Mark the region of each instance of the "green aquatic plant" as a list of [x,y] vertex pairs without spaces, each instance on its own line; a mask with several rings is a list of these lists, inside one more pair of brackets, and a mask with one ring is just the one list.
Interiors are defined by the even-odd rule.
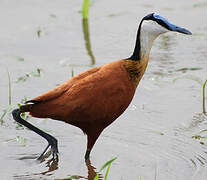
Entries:
[[202,85],[202,89],[203,101],[203,113],[206,114],[205,101],[205,89],[207,81],[207,78]]
[[82,15],[83,19],[88,19],[89,10],[90,0],[83,0],[82,11]]
[[37,34],[38,38],[40,38],[42,31],[40,28],[37,30]]
[[[22,113],[21,114],[21,118],[25,119],[23,120],[28,120],[30,117],[30,115],[29,115],[24,112]],[[27,102],[27,98],[25,95],[25,97],[21,99],[20,103],[17,104],[18,108],[20,108],[21,104],[25,104],[26,100]],[[16,130],[17,129],[24,129],[24,126],[21,124],[17,122]]]
[[10,138],[3,141],[6,142],[15,141],[25,146],[27,145],[27,139],[20,136],[16,136],[15,138]]
[[3,120],[6,115],[8,115],[9,112],[13,109],[13,105],[9,105],[5,111],[4,109],[4,111],[0,118],[0,124],[2,125],[4,121],[5,120]]
[[207,129],[205,129],[199,132],[199,133],[192,136],[192,138],[193,138],[200,141],[200,144],[205,145],[207,145],[207,136],[201,135],[205,132],[207,132]]
[[207,6],[207,3],[205,2],[200,3],[202,2],[193,4],[193,8],[202,8]]
[[92,51],[91,46],[90,38],[89,27],[88,19],[89,13],[90,0],[83,0],[82,11],[82,26],[85,43],[85,46],[89,56],[91,59],[91,65],[94,65],[95,63],[95,58]]
[[23,144],[25,147],[27,144],[27,139],[23,137],[19,136],[17,136],[16,139],[17,142]]
[[20,61],[24,61],[24,58],[19,56],[16,56],[17,60]]
[[89,28],[88,19],[83,19],[82,22],[83,33],[85,42],[85,47],[91,60],[91,65],[94,65],[95,63],[95,58],[93,54],[92,47],[91,49],[90,35]]
[[7,68],[8,80],[9,83],[8,83],[9,97],[9,107],[11,104],[11,100],[12,98],[11,91],[12,93],[11,88],[11,79],[10,74],[8,70]]
[[30,72],[31,73],[26,73],[26,74],[18,78],[16,82],[19,83],[20,82],[24,82],[30,78],[31,77],[40,77],[41,75],[42,69],[38,68],[37,67],[36,71]]
[[98,180],[99,178],[99,173],[105,169],[106,168],[107,168],[104,178],[104,180],[107,180],[108,175],[112,162],[116,160],[118,158],[116,157],[106,162],[101,168],[95,177],[94,180]]
[[11,88],[11,79],[10,74],[7,68],[8,80],[8,92],[9,96],[8,97],[8,101],[9,105],[5,111],[4,109],[4,111],[0,118],[0,124],[2,125],[4,121],[3,120],[6,115],[10,112],[13,107],[11,103],[12,103],[12,95],[11,91],[12,93]]

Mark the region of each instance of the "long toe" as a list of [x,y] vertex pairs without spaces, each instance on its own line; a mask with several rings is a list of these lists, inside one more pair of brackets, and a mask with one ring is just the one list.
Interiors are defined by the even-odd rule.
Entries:
[[54,159],[58,158],[58,151],[57,147],[51,147],[52,155]]
[[[47,149],[51,146],[50,145],[49,143],[47,146],[37,160],[38,160],[42,161],[45,157],[47,153],[46,154]],[[50,155],[50,154],[49,153],[49,155]]]
[[59,154],[58,148],[57,141],[55,138],[53,142],[51,145],[51,149],[53,157],[53,158],[58,157],[58,152]]

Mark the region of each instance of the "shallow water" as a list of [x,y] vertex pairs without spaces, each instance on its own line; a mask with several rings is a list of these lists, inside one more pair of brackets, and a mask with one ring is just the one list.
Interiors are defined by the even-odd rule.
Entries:
[[[196,179],[203,180],[207,178],[207,147],[191,137],[204,129],[207,129],[207,117],[202,114],[202,102],[201,85],[193,79],[206,80],[207,33],[206,35],[207,24],[203,22],[207,14],[207,5],[205,1],[182,0],[170,1],[159,0],[155,1],[139,1],[133,0],[129,1],[117,0],[92,1],[89,23],[91,49],[96,61],[94,65],[85,46],[80,10],[82,1],[66,1],[48,0],[42,1],[38,0],[32,1],[21,0],[17,1],[4,1],[0,2],[0,73],[1,77],[0,86],[0,117],[8,105],[8,87],[7,68],[10,74],[12,83],[12,104],[16,105],[25,97],[30,99],[52,88],[71,77],[72,73],[77,74],[94,66],[98,66],[115,60],[128,57],[133,50],[138,24],[141,18],[148,13],[156,12],[167,18],[173,23],[185,27],[193,32],[193,36],[187,36],[175,33],[170,33],[160,36],[155,42],[152,49],[149,65],[132,102],[124,114],[103,132],[95,145],[91,154],[91,162],[84,163],[84,156],[86,145],[86,137],[78,128],[56,121],[42,119],[30,118],[30,122],[55,136],[59,141],[59,148],[60,154],[58,162],[49,162],[49,158],[40,164],[35,160],[45,147],[46,143],[42,138],[27,129],[17,128],[10,114],[4,118],[4,122],[0,127],[0,171],[1,179],[27,180],[32,179],[60,179],[72,175],[78,175],[84,178],[91,178],[106,161],[114,157],[119,157],[112,165],[108,179],[118,180],[123,179],[136,179],[151,180],[156,176],[157,180],[192,180]],[[35,71],[38,67],[42,70],[39,77],[30,77],[24,82],[16,82],[18,78]]]

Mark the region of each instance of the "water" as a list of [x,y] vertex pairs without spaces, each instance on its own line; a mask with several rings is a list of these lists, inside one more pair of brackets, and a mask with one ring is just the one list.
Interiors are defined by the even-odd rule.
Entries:
[[[90,10],[89,28],[90,38],[89,46],[84,46],[88,43],[83,34],[82,21],[80,11],[82,1],[36,1],[19,0],[21,1],[2,1],[0,7],[0,20],[1,24],[0,33],[0,72],[1,76],[0,87],[0,116],[8,106],[8,87],[7,68],[10,73],[12,84],[12,104],[16,105],[25,97],[31,99],[63,82],[72,76],[90,68],[130,56],[134,46],[136,33],[139,22],[144,15],[152,12],[156,12],[167,18],[173,23],[187,28],[194,34],[190,36],[174,33],[170,33],[160,36],[154,43],[148,68],[138,88],[131,104],[123,115],[103,132],[95,145],[91,154],[91,162],[87,164],[83,161],[86,145],[86,137],[78,128],[56,121],[31,118],[30,122],[55,136],[59,141],[59,148],[60,154],[58,162],[48,162],[49,158],[40,164],[35,160],[45,147],[46,143],[41,137],[26,129],[17,128],[10,114],[4,118],[4,123],[0,127],[0,138],[1,160],[0,169],[1,179],[27,180],[32,179],[60,179],[72,175],[78,175],[84,178],[92,177],[106,161],[114,157],[119,157],[112,165],[108,179],[118,180],[123,179],[136,179],[151,180],[156,176],[156,180],[188,180],[193,179],[205,180],[207,175],[207,147],[191,137],[207,127],[207,118],[202,113],[202,102],[201,85],[192,79],[198,78],[203,81],[207,78],[205,69],[207,65],[206,56],[207,36],[206,32],[207,26],[204,22],[207,6],[205,1],[168,1],[161,0],[153,1],[125,1],[115,0],[93,1]],[[37,68],[42,69],[40,77],[30,77],[24,82],[15,83],[19,77],[35,72]]]

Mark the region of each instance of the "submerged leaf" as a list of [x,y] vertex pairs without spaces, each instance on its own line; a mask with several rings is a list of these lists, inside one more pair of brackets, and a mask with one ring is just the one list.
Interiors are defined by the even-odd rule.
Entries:
[[191,75],[187,75],[185,76],[181,76],[174,79],[173,78],[173,82],[174,84],[177,80],[182,79],[187,79],[195,81],[202,85],[203,83],[202,79],[196,76]]
[[27,140],[28,139],[18,136],[16,137],[16,141],[24,145],[25,147],[27,143]]
[[39,30],[38,28],[37,33],[38,38],[40,38],[42,30],[40,28]]
[[25,82],[25,81],[29,79],[27,78],[34,77],[40,77],[42,70],[43,69],[37,68],[36,71],[30,72],[31,73],[26,73],[25,75],[18,78],[16,82],[17,83],[21,82]]

